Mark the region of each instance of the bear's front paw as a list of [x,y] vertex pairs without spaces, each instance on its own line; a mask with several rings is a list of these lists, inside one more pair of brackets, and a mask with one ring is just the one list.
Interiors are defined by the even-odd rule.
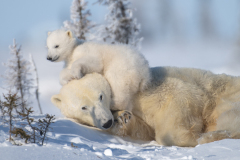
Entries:
[[71,73],[72,73],[72,77],[75,79],[79,79],[83,77],[81,70],[81,69],[76,68],[72,68]]
[[131,130],[132,124],[133,126],[132,122],[134,122],[134,117],[131,112],[127,111],[116,111],[118,112],[113,112],[114,120],[114,125],[110,128],[109,132],[119,136],[126,136],[128,135],[128,131]]
[[64,69],[60,74],[60,84],[63,85],[67,84],[68,82],[74,79],[74,78],[71,73],[71,70],[69,69]]
[[66,77],[62,79],[60,79],[60,83],[62,86],[67,84],[69,82],[75,78],[69,77],[66,78]]
[[114,123],[116,123],[121,126],[125,126],[129,123],[131,118],[132,118],[132,113],[128,111],[119,111],[115,113],[114,114]]

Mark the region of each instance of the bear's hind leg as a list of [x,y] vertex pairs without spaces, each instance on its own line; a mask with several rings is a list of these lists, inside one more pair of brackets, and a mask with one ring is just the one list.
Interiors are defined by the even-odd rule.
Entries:
[[208,143],[224,139],[231,138],[231,133],[229,131],[223,130],[220,130],[216,131],[209,132],[202,134],[202,136],[198,139],[198,143],[201,144]]
[[239,103],[235,103],[236,106],[231,109],[224,112],[219,116],[217,120],[216,131],[209,132],[202,134],[202,135],[198,140],[199,144],[208,143],[224,139],[240,139],[240,108]]

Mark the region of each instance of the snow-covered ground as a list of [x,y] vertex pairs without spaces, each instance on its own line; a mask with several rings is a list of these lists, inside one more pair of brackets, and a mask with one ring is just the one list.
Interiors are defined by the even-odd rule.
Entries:
[[[136,141],[125,138],[114,136],[102,131],[101,131],[75,123],[68,119],[58,119],[51,126],[54,132],[50,132],[48,135],[49,138],[47,142],[43,147],[35,144],[24,144],[21,146],[14,146],[6,140],[8,137],[8,128],[0,126],[0,160],[24,160],[29,159],[40,160],[85,159],[83,160],[92,159],[140,159],[138,160],[145,159],[207,159],[211,160],[230,159],[234,159],[238,160],[240,156],[240,140],[235,140],[227,139],[207,144],[199,145],[193,148],[186,148],[173,146],[169,147],[157,145],[155,141],[149,142],[144,142]],[[70,146],[72,142],[75,147]]]

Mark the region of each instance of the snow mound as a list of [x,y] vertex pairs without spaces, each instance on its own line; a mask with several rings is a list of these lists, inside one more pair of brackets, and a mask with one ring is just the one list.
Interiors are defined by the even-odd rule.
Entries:
[[21,146],[17,146],[13,145],[6,140],[8,137],[8,130],[6,127],[0,126],[0,154],[4,159],[13,160],[17,159],[20,160],[31,159],[32,156],[37,160],[43,160],[50,159],[52,160],[67,159],[135,159],[139,160],[144,159],[200,159],[210,160],[229,159],[229,158],[238,160],[240,156],[240,140],[227,139],[207,144],[199,145],[193,148],[171,146],[171,147],[160,146],[154,141],[150,142],[136,141],[126,138],[111,135],[105,132],[78,124],[68,119],[62,119],[58,118],[51,126],[54,132],[49,133],[47,144],[42,146],[35,144],[24,144]]
[[110,149],[106,149],[104,152],[105,155],[108,156],[112,156],[112,150]]

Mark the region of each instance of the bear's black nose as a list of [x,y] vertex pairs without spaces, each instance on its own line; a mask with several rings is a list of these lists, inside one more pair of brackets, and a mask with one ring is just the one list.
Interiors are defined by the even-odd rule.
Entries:
[[110,120],[103,125],[103,128],[107,129],[111,127],[112,125],[112,119]]
[[47,57],[47,61],[48,60],[52,61],[52,58],[51,57]]

